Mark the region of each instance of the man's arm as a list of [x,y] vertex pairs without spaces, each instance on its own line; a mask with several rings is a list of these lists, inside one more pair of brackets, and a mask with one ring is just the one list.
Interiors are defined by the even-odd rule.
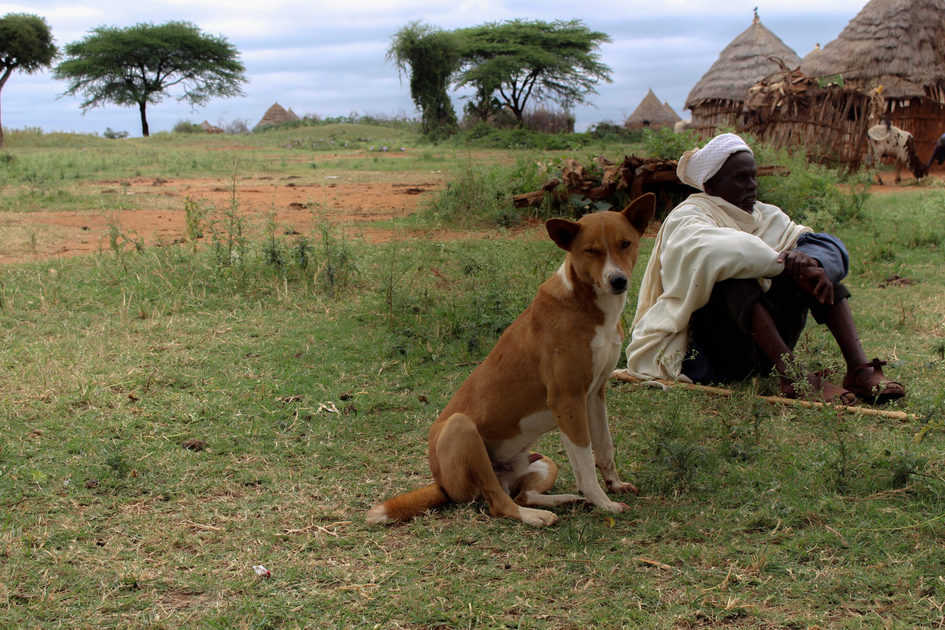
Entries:
[[818,260],[797,249],[792,249],[780,255],[779,259],[785,266],[782,274],[792,278],[797,286],[823,304],[833,304],[834,296],[834,288],[833,283]]
[[807,233],[800,236],[797,242],[796,249],[817,260],[833,284],[837,283],[847,276],[849,269],[849,255],[843,242],[831,234],[821,233]]

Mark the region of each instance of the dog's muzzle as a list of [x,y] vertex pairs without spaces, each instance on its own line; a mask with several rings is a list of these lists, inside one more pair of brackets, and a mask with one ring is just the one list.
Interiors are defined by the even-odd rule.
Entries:
[[622,273],[612,273],[607,278],[609,286],[613,294],[619,294],[624,293],[627,289],[628,281],[626,276]]

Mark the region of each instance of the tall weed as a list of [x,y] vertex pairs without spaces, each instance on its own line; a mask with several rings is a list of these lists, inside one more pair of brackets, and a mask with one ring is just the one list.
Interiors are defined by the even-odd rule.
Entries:
[[[319,255],[318,267],[315,276],[315,285],[318,290],[332,297],[352,285],[358,274],[358,270],[352,250],[343,235],[339,236],[328,225],[322,224],[319,228],[321,245]],[[305,243],[301,241],[295,248],[296,261],[307,266],[308,262],[308,249]]]
[[505,169],[496,168],[471,167],[460,172],[460,173],[430,204],[427,213],[433,220],[456,226],[471,226],[484,223],[513,224],[515,215],[510,193],[508,189],[508,178]]

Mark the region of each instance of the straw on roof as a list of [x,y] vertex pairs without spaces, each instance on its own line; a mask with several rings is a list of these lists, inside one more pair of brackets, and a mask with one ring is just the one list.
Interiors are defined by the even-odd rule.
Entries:
[[255,128],[258,129],[267,126],[280,124],[299,120],[299,118],[291,109],[287,110],[276,102],[267,110]]
[[815,77],[842,75],[845,82],[854,82],[860,89],[867,90],[882,84],[887,98],[907,98],[931,95],[941,102],[945,83],[945,0],[871,0],[848,24],[836,40],[804,57],[801,68],[805,74]]
[[689,93],[685,105],[686,109],[692,109],[707,101],[715,100],[736,103],[744,102],[748,89],[758,81],[778,70],[780,66],[768,57],[780,59],[787,66],[793,68],[798,66],[801,61],[797,54],[779,38],[762,24],[756,12],[751,25],[722,50],[719,57]]
[[656,128],[664,126],[672,126],[679,118],[670,108],[659,100],[651,88],[647,93],[635,110],[627,119],[624,124],[627,128],[634,127],[648,126]]
[[668,102],[669,101],[664,101],[663,104],[664,108],[666,109],[673,121],[673,123],[681,121],[682,119],[675,111]]

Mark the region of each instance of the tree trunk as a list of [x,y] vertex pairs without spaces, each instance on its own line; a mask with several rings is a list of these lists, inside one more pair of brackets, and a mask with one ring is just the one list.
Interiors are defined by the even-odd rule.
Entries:
[[149,137],[149,128],[146,115],[146,101],[140,101],[139,104],[140,120],[141,118],[142,136],[145,137]]
[[510,110],[511,109],[517,121],[518,128],[524,128],[525,125],[524,120],[524,108],[510,106]]
[[[3,73],[0,77],[0,90],[1,92],[12,72],[12,67],[8,67]],[[0,120],[0,148],[2,148],[4,143],[3,135],[3,131],[2,120]]]

